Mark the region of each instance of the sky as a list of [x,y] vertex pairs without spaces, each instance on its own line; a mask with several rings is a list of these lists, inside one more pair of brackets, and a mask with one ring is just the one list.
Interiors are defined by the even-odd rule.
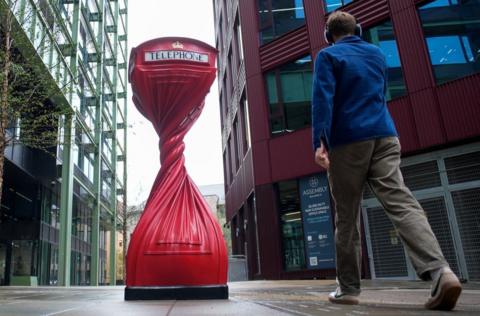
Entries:
[[[170,36],[191,37],[215,46],[213,14],[213,0],[137,0],[129,1],[128,22],[128,41],[129,49],[151,39]],[[185,153],[187,172],[198,186],[223,183],[223,168],[221,142],[221,130],[218,97],[218,84],[215,80],[206,99],[206,104],[201,116],[185,138],[186,149]],[[128,119],[127,170],[128,174],[127,201],[129,205],[139,204],[148,198],[154,180],[160,168],[158,141],[158,137],[149,121],[144,118],[136,109],[131,99],[132,94],[129,85],[128,100]]]

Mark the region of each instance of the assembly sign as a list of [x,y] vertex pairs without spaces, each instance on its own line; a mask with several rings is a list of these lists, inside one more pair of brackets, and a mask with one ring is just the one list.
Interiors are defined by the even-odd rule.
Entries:
[[331,208],[330,207],[330,199],[328,182],[325,174],[319,174],[300,179],[299,187],[300,191],[302,213],[307,259],[307,267],[310,269],[324,269],[335,268],[335,248]]

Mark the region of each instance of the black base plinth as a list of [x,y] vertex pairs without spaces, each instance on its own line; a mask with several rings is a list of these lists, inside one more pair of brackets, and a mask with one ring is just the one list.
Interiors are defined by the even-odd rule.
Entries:
[[132,300],[195,300],[218,299],[228,299],[228,285],[212,285],[210,286],[179,286],[157,287],[125,287],[125,300],[129,301]]

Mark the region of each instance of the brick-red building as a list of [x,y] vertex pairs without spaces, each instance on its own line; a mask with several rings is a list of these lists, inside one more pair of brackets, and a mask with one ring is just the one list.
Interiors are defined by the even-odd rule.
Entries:
[[[407,184],[422,204],[451,266],[464,280],[480,280],[480,26],[480,0],[213,0],[215,15],[216,45],[220,52],[218,72],[222,124],[227,220],[231,224],[233,253],[246,255],[250,278],[284,279],[335,277],[331,263],[321,265],[331,259],[333,216],[328,197],[320,197],[321,203],[328,211],[323,218],[309,218],[312,204],[306,200],[305,186],[316,187],[325,180],[325,173],[313,163],[310,121],[311,78],[314,56],[327,44],[323,37],[325,21],[332,10],[341,9],[354,14],[364,28],[364,39],[378,45],[385,53],[389,67],[388,104],[400,135],[404,157],[402,168]],[[375,278],[415,278],[414,272],[394,229],[375,198],[366,190],[362,207],[362,229],[364,233],[364,276]],[[321,231],[315,231],[315,220],[325,223]]]

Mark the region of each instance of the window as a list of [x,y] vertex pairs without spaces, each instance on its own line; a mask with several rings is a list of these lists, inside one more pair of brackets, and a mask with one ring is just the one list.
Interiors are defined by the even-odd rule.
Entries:
[[270,109],[270,115],[271,133],[273,134],[293,131],[310,125],[311,117],[312,71],[312,61],[310,55],[292,62],[284,65],[265,74],[265,76],[268,93],[268,98]]
[[241,100],[240,105],[240,109],[242,120],[243,121],[241,125],[242,125],[243,143],[243,154],[245,157],[245,155],[250,147],[250,141],[251,143],[250,136],[251,133],[250,130],[249,116],[248,103],[245,94],[243,94]]
[[284,267],[286,271],[306,269],[304,238],[300,200],[298,192],[298,184],[296,180],[278,183],[279,211],[282,238],[283,250]]
[[418,10],[429,52],[430,58],[437,84],[442,83],[480,72],[480,0],[463,1],[461,0],[436,0],[425,5],[420,6]]
[[11,263],[11,270],[12,276],[32,276],[36,275],[36,271],[38,256],[38,241],[32,240],[14,240],[10,242],[12,246]]
[[224,191],[227,192],[228,192],[229,179],[227,175],[228,166],[227,165],[228,160],[227,159],[227,150],[229,149],[225,149],[223,153],[223,159],[224,177]]
[[79,123],[76,128],[76,131],[74,147],[74,163],[93,184],[94,178],[94,144],[90,140],[90,139]]
[[47,0],[40,0],[37,4],[43,16],[48,27],[52,32],[54,27],[55,16]]
[[241,146],[239,143],[239,137],[241,140],[241,135],[239,135],[238,120],[238,116],[234,119],[232,132],[233,136],[233,145],[234,149],[233,151],[235,162],[235,169],[233,169],[237,172],[239,168],[240,164],[239,153],[240,153],[239,146]]
[[60,13],[62,20],[66,22],[67,29],[69,34],[71,38],[72,36],[72,25],[75,5],[72,1],[72,3],[68,3],[64,1],[58,1],[58,9]]
[[39,55],[43,55],[43,45],[44,32],[46,32],[39,16],[35,16],[35,33],[33,43],[35,48],[39,54]]
[[380,25],[370,28],[364,32],[364,36],[365,40],[379,47],[383,52],[385,56],[388,69],[387,78],[387,90],[386,92],[387,100],[389,100],[402,96],[406,94],[406,89],[403,74],[401,67],[401,63],[391,21],[389,20]]
[[354,0],[324,0],[326,11],[329,12],[333,11],[340,7],[350,3]]
[[229,138],[228,145],[229,143],[230,163],[230,171],[231,175],[230,182],[232,183],[234,178],[236,175],[237,168],[238,164],[236,144],[236,132],[234,129],[235,126],[232,123],[232,129]]
[[224,124],[226,125],[227,121],[228,123],[229,113],[229,109],[230,111],[229,104],[228,90],[227,83],[228,71],[226,70],[224,75],[222,89],[221,94],[223,97],[223,102],[225,119]]
[[241,60],[242,62],[244,58],[243,45],[242,31],[240,22],[240,18],[238,14],[237,15],[235,25],[235,30],[236,40],[238,52],[238,57],[239,55],[238,62],[238,66],[240,66]]
[[223,88],[221,92],[220,90],[219,102],[221,118],[222,126],[223,128],[224,122],[226,119],[225,106],[226,106],[223,95],[225,94],[224,90]]
[[236,78],[236,74],[234,71],[234,66],[232,62],[232,50],[231,45],[228,51],[228,57],[226,73],[227,87],[227,93],[230,98],[233,96],[233,91],[234,87],[233,83]]
[[264,44],[269,42],[292,30],[304,25],[305,19],[303,4],[303,0],[281,0],[277,1],[267,0],[257,0],[258,10],[259,10],[260,38],[261,43]]
[[232,142],[231,137],[230,135],[227,141],[226,151],[227,155],[227,165],[224,166],[228,169],[228,184],[231,184],[233,180],[233,170],[232,163],[233,165],[232,158]]
[[88,234],[91,233],[92,218],[91,209],[91,205],[89,206],[87,201],[90,197],[82,187],[78,183],[79,192],[74,194],[73,198],[72,211],[72,236],[78,240],[86,242],[90,242],[91,238],[92,237]]
[[[219,40],[219,50],[223,50],[224,39],[223,30],[223,16],[221,13],[219,20],[218,28]],[[219,60],[221,59],[220,57]]]

